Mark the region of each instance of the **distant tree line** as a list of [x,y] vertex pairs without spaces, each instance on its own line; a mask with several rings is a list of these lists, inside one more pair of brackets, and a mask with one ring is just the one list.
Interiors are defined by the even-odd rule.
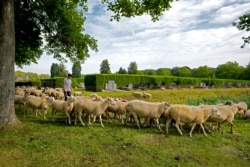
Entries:
[[[206,66],[201,66],[197,68],[192,69],[187,66],[179,67],[169,68],[149,69],[139,70],[136,62],[131,62],[127,69],[120,67],[118,71],[114,73],[121,74],[134,74],[149,75],[172,76],[184,77],[205,78],[231,79],[250,80],[250,63],[245,67],[241,66],[236,62],[229,62],[219,65],[215,68],[210,67]],[[51,75],[45,74],[39,74],[28,72],[30,73],[26,73],[19,71],[15,71],[15,81],[22,80],[37,79],[41,79],[59,77],[65,77],[69,73],[64,64],[62,63],[59,64],[53,63],[50,68]],[[81,62],[77,61],[73,63],[71,74],[72,73],[73,78],[79,78],[83,76],[81,73]],[[111,74],[110,64],[106,58],[100,65],[100,74]]]
[[[124,68],[120,67],[118,71],[115,73],[120,74],[132,74],[151,75],[172,76],[186,77],[205,78],[209,78],[230,79],[250,80],[250,61],[249,63],[246,67],[240,66],[236,61],[232,62],[226,62],[228,63],[218,65],[216,68],[209,67],[205,65],[206,66],[201,66],[197,68],[190,69],[188,66],[169,68],[149,69],[139,70],[136,62],[131,62],[128,67],[127,70]],[[103,74],[111,74],[110,65],[107,59],[103,60],[100,66],[100,73]]]

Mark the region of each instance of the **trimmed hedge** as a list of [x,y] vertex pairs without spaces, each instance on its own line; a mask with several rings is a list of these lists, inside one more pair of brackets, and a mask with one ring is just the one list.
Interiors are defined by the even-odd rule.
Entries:
[[202,83],[206,83],[206,85],[217,87],[224,87],[231,86],[236,87],[240,85],[250,85],[250,81],[242,80],[217,79],[203,78],[192,78],[186,77],[164,76],[138,75],[124,74],[92,74],[88,75],[85,75],[85,77],[84,81],[86,90],[91,91],[100,91],[104,89],[105,89],[106,83],[111,80],[116,82],[117,88],[122,88],[128,86],[129,84],[133,84],[133,87],[136,88],[142,87],[153,88],[162,86],[167,87],[172,86],[173,82],[176,86],[180,87],[184,87],[195,86],[199,87],[201,82]]
[[[200,83],[204,83],[209,86],[220,87],[241,87],[250,86],[250,80],[238,80],[222,79],[200,78],[177,77],[173,76],[164,76],[142,75],[120,74],[92,74],[88,75],[85,75],[84,78],[72,78],[72,87],[76,87],[80,83],[84,83],[86,91],[100,91],[104,89],[108,81],[115,81],[118,89],[122,89],[126,87],[130,84],[132,84],[134,88],[145,88],[149,89],[158,88],[162,86],[165,87],[177,86],[178,87],[191,87],[189,86],[199,87]],[[54,88],[58,87],[62,87],[64,77],[56,77],[58,78],[44,79],[33,81],[22,81],[14,83],[17,86],[23,86],[23,85],[27,86],[50,87]]]

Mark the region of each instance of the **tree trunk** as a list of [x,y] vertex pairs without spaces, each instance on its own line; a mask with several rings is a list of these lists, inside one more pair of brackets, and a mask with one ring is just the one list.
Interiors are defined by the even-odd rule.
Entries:
[[0,0],[0,128],[4,127],[6,125],[11,124],[15,124],[20,122],[17,118],[15,114],[14,105],[14,92],[15,88],[14,75],[15,50],[15,38],[14,15],[14,0]]

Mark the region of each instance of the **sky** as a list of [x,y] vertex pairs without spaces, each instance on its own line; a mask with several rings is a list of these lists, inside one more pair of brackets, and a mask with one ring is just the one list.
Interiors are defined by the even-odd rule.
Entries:
[[[243,44],[242,37],[249,36],[249,32],[241,31],[231,24],[238,20],[239,16],[250,12],[250,0],[180,0],[172,3],[172,7],[161,16],[159,21],[155,22],[151,21],[151,17],[147,15],[139,16],[131,18],[123,18],[118,22],[110,20],[112,13],[106,10],[105,6],[101,4],[101,0],[89,0],[88,5],[89,9],[86,14],[87,20],[84,25],[85,32],[98,40],[98,52],[90,51],[90,56],[82,65],[82,74],[87,74],[100,73],[100,66],[103,60],[107,59],[112,73],[119,71],[120,67],[127,70],[131,62],[136,62],[138,70],[179,67],[186,66],[192,68],[196,68],[202,66],[206,66],[216,68],[218,65],[236,61],[241,66],[246,67],[250,61],[250,45],[246,45],[243,49],[239,47]],[[40,74],[50,74],[50,70],[52,63],[59,63],[59,61],[55,60],[52,55],[47,55],[44,53],[39,60],[37,64],[32,63],[31,65],[25,66],[21,69],[16,67],[15,71],[19,70],[25,72],[32,72]],[[72,72],[72,63],[69,62],[65,64],[67,71]]]

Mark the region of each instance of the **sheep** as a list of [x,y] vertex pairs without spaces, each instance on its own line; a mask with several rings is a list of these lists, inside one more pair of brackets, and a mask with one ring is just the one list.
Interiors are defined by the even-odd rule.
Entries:
[[142,94],[143,98],[147,99],[151,99],[152,97],[152,95],[148,93],[144,92],[143,91],[143,96]]
[[219,123],[218,124],[218,131],[221,132],[221,125],[223,122],[227,122],[231,125],[230,130],[231,133],[233,133],[233,123],[234,117],[237,113],[243,115],[244,112],[243,111],[244,109],[238,104],[232,104],[228,105],[203,105],[200,107],[215,107],[219,109],[221,113],[222,114],[218,117],[219,116],[213,116],[213,115],[206,121],[211,122]]
[[[25,112],[29,113],[28,112],[28,109],[31,108],[36,110],[39,109],[43,110],[43,116],[45,120],[46,118],[47,110],[49,106],[48,107],[48,103],[46,98],[47,97],[43,95],[42,97],[37,97],[32,95],[28,95],[25,100],[24,107],[25,105],[24,118],[25,116]],[[36,114],[37,116],[37,111]]]
[[143,97],[143,93],[141,92],[133,92],[132,95],[138,98],[139,98]]
[[61,112],[65,113],[68,119],[67,123],[71,124],[70,114],[73,108],[74,102],[77,100],[73,97],[69,97],[68,96],[67,101],[57,100],[53,100],[50,105],[51,106],[52,116],[53,121],[57,120],[56,119],[56,114],[57,112]]
[[15,95],[17,95],[24,96],[25,94],[25,93],[24,89],[20,88],[16,88],[15,91]]
[[[133,100],[129,101],[126,107],[126,115],[125,126],[129,117],[131,114],[136,122],[138,128],[140,129],[139,121],[138,118],[155,119],[157,126],[160,131],[162,131],[160,126],[159,123],[159,119],[161,115],[165,113],[170,105],[168,103],[164,102],[158,103],[152,102],[148,102],[141,100]],[[145,125],[144,126],[145,128]]]
[[26,96],[24,94],[23,96],[19,95],[14,95],[14,104],[18,104],[19,106],[19,112],[20,110],[20,105],[24,105]]
[[248,107],[246,103],[244,102],[239,102],[238,104],[242,109],[244,113],[248,110]]
[[103,98],[95,93],[91,95],[90,98],[94,101],[100,101],[100,102],[104,100]]
[[55,91],[55,95],[56,93],[55,98],[57,100],[64,100],[65,96],[63,92],[59,91]]
[[76,91],[72,94],[75,96],[82,96],[83,92],[84,91]]
[[249,119],[250,119],[250,110],[247,110],[244,114],[244,118]]
[[115,99],[115,103],[114,105],[110,105],[108,106],[106,114],[107,114],[107,115],[109,119],[109,115],[108,112],[110,112],[114,113],[114,114],[119,116],[122,121],[122,124],[124,124],[124,122],[122,116],[123,115],[127,114],[126,113],[126,111],[127,101],[125,101],[121,99]]
[[189,133],[189,136],[192,137],[192,133],[197,123],[201,127],[205,136],[207,136],[207,135],[204,128],[202,124],[206,122],[206,121],[211,115],[220,116],[221,113],[220,112],[216,107],[210,108],[211,107],[203,108],[198,106],[194,106],[175,104],[177,105],[171,105],[171,106],[165,116],[167,117],[166,126],[166,131],[168,134],[168,129],[169,125],[172,120],[172,118],[175,122],[175,126],[180,134],[180,135],[184,135],[183,134],[180,128],[180,124],[183,123],[193,123],[193,125]]
[[[75,115],[76,113],[75,120],[75,126],[77,122],[77,118],[78,118],[82,125],[85,126],[84,122],[83,122],[81,117],[83,112],[84,112],[89,115],[92,114],[93,114],[94,118],[93,122],[95,122],[96,115],[97,116],[99,116],[100,123],[103,128],[104,126],[102,122],[102,113],[103,115],[106,109],[107,109],[108,105],[114,105],[115,103],[113,99],[109,97],[100,102],[94,101],[86,98],[80,99],[77,100],[75,104]],[[88,122],[90,125],[90,120]]]
[[43,93],[43,90],[39,89],[31,89],[30,94],[30,95],[39,96],[41,97]]

